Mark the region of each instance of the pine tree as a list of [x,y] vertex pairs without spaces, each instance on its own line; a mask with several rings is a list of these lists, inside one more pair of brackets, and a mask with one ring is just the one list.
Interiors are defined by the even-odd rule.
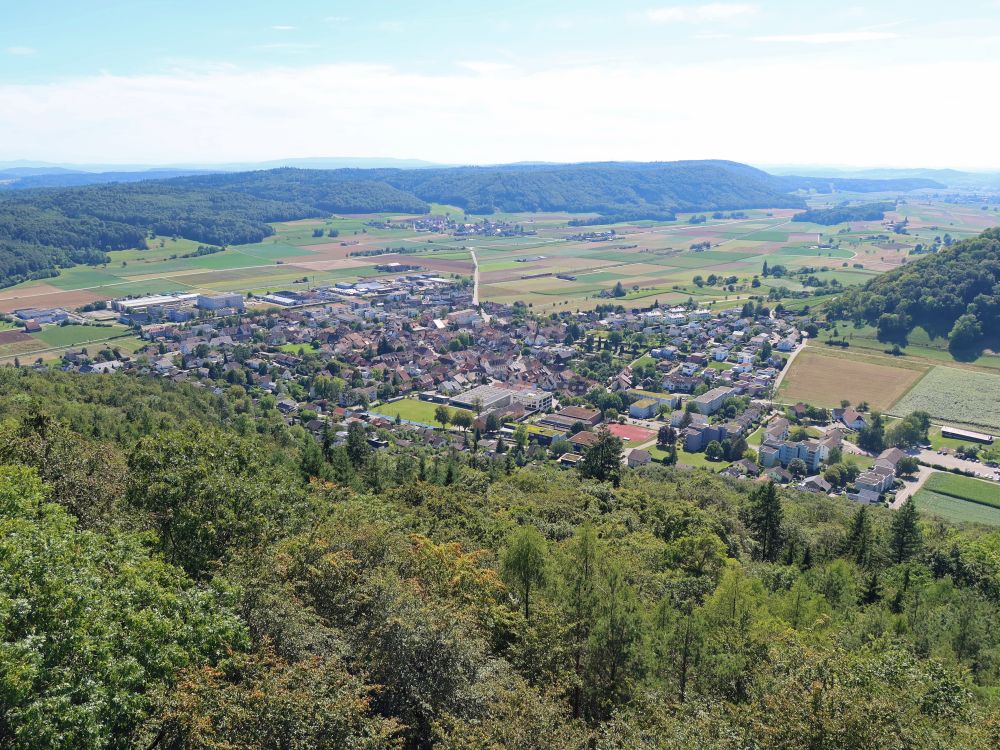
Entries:
[[893,518],[890,531],[890,549],[893,561],[898,564],[905,562],[914,556],[920,549],[922,542],[922,536],[919,524],[919,517],[916,506],[912,499],[908,499],[896,513]]
[[865,587],[858,598],[861,605],[866,606],[877,603],[882,597],[880,589],[880,584],[877,571],[872,571],[866,580]]
[[871,563],[872,551],[873,533],[870,519],[866,509],[863,505],[857,511],[851,523],[851,527],[845,545],[846,551],[858,566],[867,567]]
[[600,561],[596,534],[589,523],[585,523],[575,534],[571,544],[564,572],[566,598],[565,605],[571,625],[570,630],[574,667],[577,678],[572,694],[573,717],[580,718],[584,713],[583,697],[586,691],[584,668],[588,641],[594,626],[598,604],[597,583],[597,572]]
[[754,538],[758,543],[757,553],[760,559],[771,562],[776,560],[782,546],[782,528],[783,512],[774,481],[769,481],[766,485],[760,486],[751,493],[749,500],[749,514],[748,525]]

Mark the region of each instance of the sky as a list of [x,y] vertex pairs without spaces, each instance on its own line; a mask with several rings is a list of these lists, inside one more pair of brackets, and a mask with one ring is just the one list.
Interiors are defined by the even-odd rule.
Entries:
[[792,165],[999,168],[1000,0],[939,0],[684,2],[503,0],[338,2],[317,0],[0,0],[0,162],[19,159],[74,163],[191,164],[310,157],[396,157],[455,164],[531,161],[657,160],[723,158],[761,165]]

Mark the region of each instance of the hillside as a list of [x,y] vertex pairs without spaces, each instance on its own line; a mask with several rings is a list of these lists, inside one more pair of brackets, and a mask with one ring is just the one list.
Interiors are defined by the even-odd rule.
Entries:
[[[779,178],[745,165],[721,161],[653,163],[611,163],[410,169],[283,169],[198,175],[60,188],[1,191],[0,200],[0,286],[55,275],[59,268],[82,262],[103,263],[106,251],[140,246],[149,232],[218,245],[253,243],[271,234],[270,222],[341,213],[427,213],[431,202],[457,205],[473,213],[555,211],[602,214],[609,217],[662,218],[675,212],[756,208],[803,207],[801,199],[789,193],[802,187],[792,178]],[[88,179],[74,172],[37,179],[73,180]],[[121,179],[132,180],[135,176],[127,173]]]
[[984,749],[996,741],[999,633],[989,625],[1000,617],[1000,537],[974,528],[962,529],[837,500],[724,479],[701,470],[627,469],[618,488],[565,470],[523,464],[526,456],[429,455],[423,448],[370,450],[362,437],[334,447],[283,421],[272,399],[251,400],[239,385],[216,397],[186,386],[125,376],[81,376],[0,369],[0,601],[7,603],[0,641],[0,669],[10,677],[2,708],[2,745],[12,748],[238,747],[265,750],[292,736],[300,748],[445,748],[655,750],[808,747],[822,726],[824,748],[927,747]]
[[857,288],[848,290],[834,301],[829,308],[833,316],[877,325],[880,339],[886,341],[903,341],[913,328],[920,326],[933,336],[947,336],[954,352],[967,352],[994,338],[1000,326],[1000,227],[984,231],[979,237],[965,240],[882,275]]

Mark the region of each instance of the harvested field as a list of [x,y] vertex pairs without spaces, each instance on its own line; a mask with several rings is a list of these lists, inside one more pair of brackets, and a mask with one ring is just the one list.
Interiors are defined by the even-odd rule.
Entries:
[[845,356],[834,356],[813,348],[807,348],[797,356],[781,385],[779,399],[784,402],[802,401],[816,406],[831,407],[839,406],[841,400],[846,399],[855,404],[866,402],[874,409],[885,410],[898,400],[926,372],[926,368],[911,369],[884,365]]
[[31,336],[19,330],[5,330],[0,332],[0,346],[20,342],[29,342],[33,341]]
[[[112,299],[109,294],[98,294],[83,290],[73,291],[67,291],[57,290],[46,293],[39,293],[36,287],[19,289],[19,293],[4,297],[0,297],[0,311],[5,313],[27,307],[47,308],[56,307],[62,307],[72,309],[94,301]],[[116,287],[108,287],[109,291]]]

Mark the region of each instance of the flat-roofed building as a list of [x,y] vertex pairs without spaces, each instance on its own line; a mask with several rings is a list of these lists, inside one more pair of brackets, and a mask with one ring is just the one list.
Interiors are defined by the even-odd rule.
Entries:
[[943,426],[941,430],[943,437],[964,440],[986,444],[991,444],[994,440],[994,436],[987,434],[947,426]]
[[215,295],[198,295],[197,300],[197,307],[206,310],[216,310],[226,308],[233,308],[239,310],[244,310],[244,299],[242,295],[238,293],[226,293]]
[[513,401],[523,406],[526,411],[544,411],[552,407],[553,401],[552,394],[541,390],[531,389],[525,390],[516,390],[512,392]]
[[478,413],[508,406],[514,401],[514,392],[507,388],[491,385],[480,385],[470,390],[452,397],[450,403],[455,406],[473,411]]
[[195,303],[200,295],[189,292],[188,294],[163,295],[154,295],[129,299],[120,299],[112,301],[112,308],[117,311],[127,313],[143,313],[148,312],[150,308],[158,308],[162,310],[174,309]]
[[736,389],[727,387],[716,387],[697,397],[693,401],[695,407],[700,413],[708,415],[713,414],[720,409],[726,399],[736,395]]

